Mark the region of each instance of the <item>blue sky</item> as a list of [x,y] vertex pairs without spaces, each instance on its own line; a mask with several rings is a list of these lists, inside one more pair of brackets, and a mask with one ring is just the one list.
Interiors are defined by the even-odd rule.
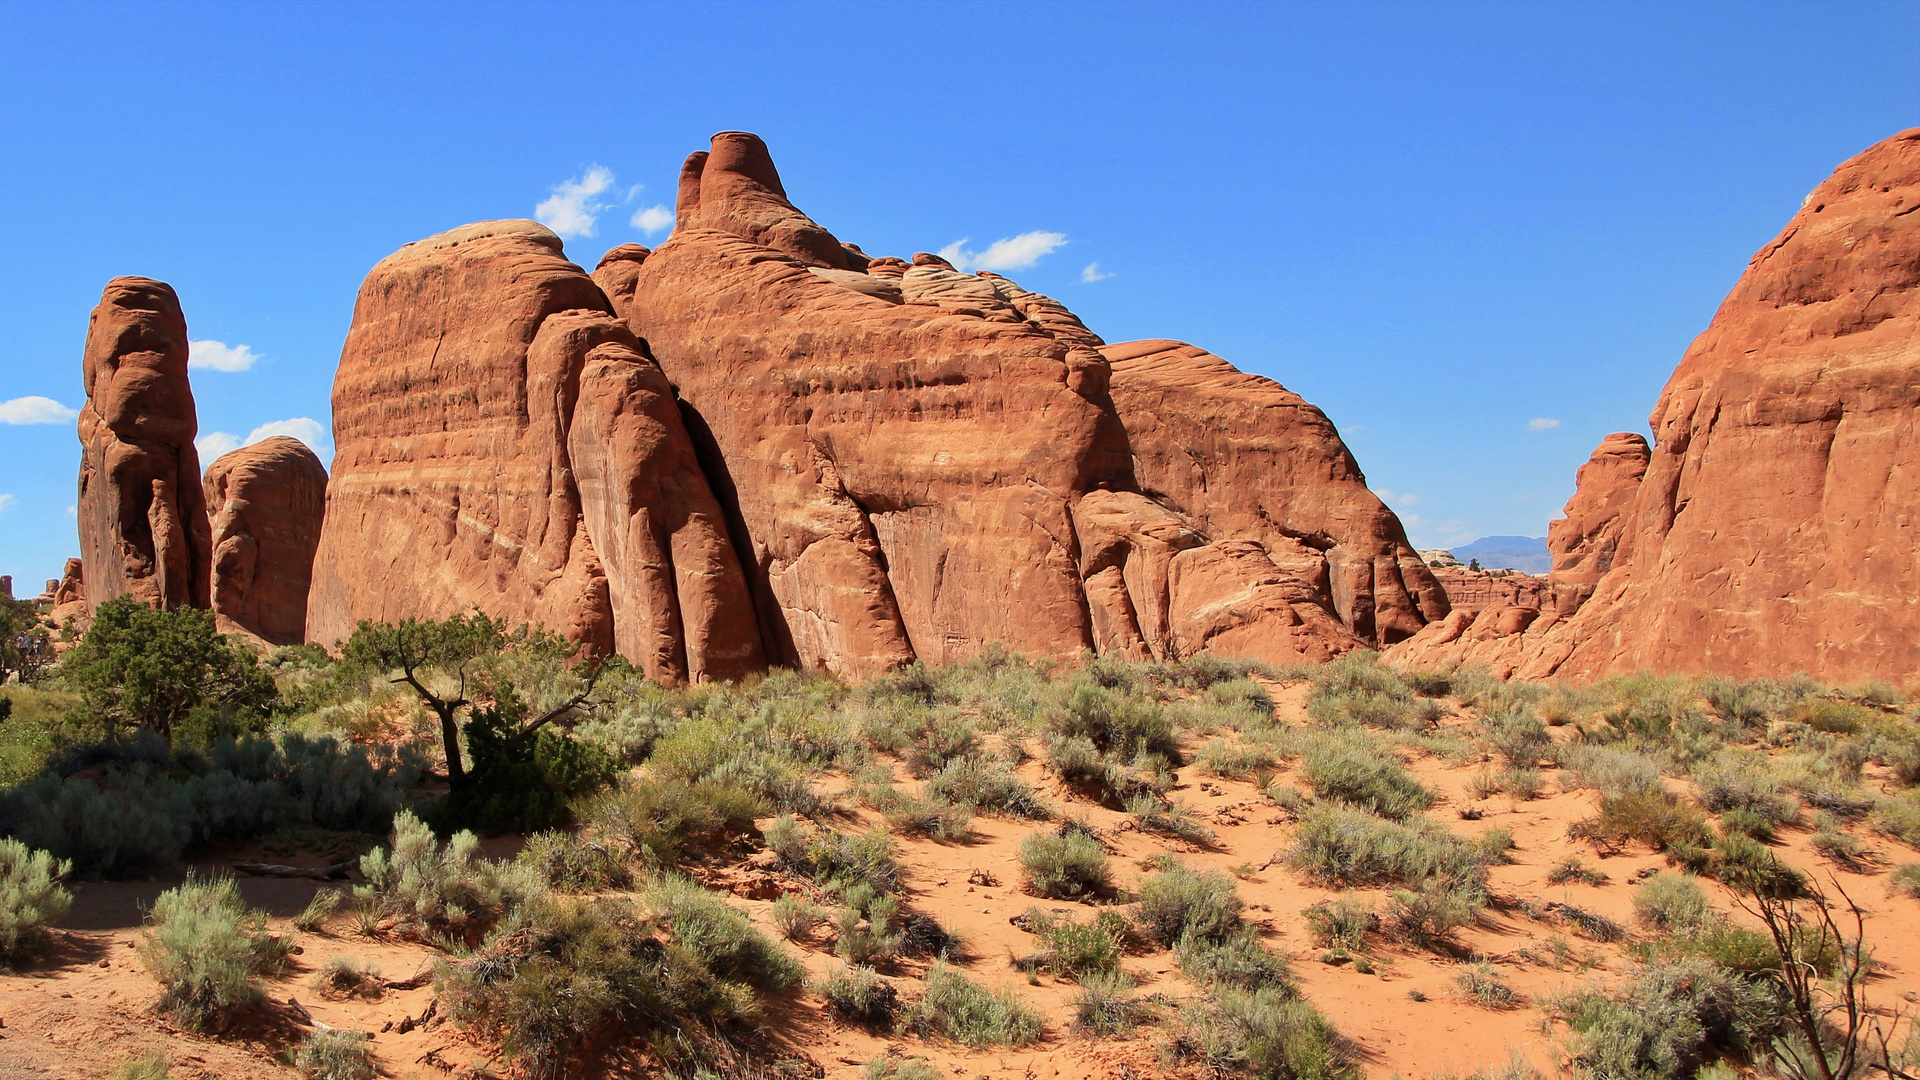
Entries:
[[1327,411],[1421,547],[1495,534],[1541,535],[1571,490],[1574,470],[1608,431],[1643,430],[1660,386],[1745,265],[1837,163],[1920,118],[1920,4],[1203,4],[0,5],[0,195],[12,208],[0,245],[0,571],[35,586],[77,550],[72,507],[79,452],[66,412],[81,403],[80,356],[88,313],[108,277],[141,273],[175,285],[206,363],[192,372],[203,434],[289,430],[324,444],[331,379],[362,275],[400,244],[473,220],[547,213],[573,231],[567,251],[589,267],[614,243],[663,240],[647,210],[670,205],[679,162],[718,129],[749,129],[767,138],[796,204],[868,253],[904,255],[961,243],[1024,284],[1061,298],[1108,340],[1179,337],[1281,381]]

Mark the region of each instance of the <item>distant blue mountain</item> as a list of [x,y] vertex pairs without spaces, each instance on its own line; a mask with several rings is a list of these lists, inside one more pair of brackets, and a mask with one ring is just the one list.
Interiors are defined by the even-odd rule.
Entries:
[[1520,536],[1489,536],[1475,540],[1468,544],[1450,549],[1455,557],[1465,564],[1477,559],[1482,569],[1513,569],[1532,574],[1544,574],[1551,569],[1551,557],[1546,547],[1546,539]]

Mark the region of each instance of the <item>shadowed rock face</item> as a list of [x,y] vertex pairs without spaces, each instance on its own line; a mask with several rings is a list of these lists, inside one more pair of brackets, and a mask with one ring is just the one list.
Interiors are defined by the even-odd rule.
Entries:
[[196,448],[197,418],[188,379],[188,336],[178,298],[167,284],[136,276],[110,280],[90,318],[83,365],[87,398],[77,424],[83,450],[77,511],[88,607],[128,593],[157,608],[171,609],[183,605],[208,605],[210,539]]
[[[546,625],[600,656],[619,650],[660,681],[729,677],[765,666],[744,581],[664,380],[593,280],[564,257],[558,236],[531,220],[471,224],[405,247],[376,266],[363,284],[334,387],[335,463],[307,611],[307,638],[328,645],[347,637],[357,620],[447,616],[478,608],[495,617]],[[576,416],[589,426],[574,439]]]
[[209,465],[202,485],[212,520],[211,607],[216,614],[273,645],[298,645],[305,640],[306,608],[313,558],[320,539],[327,486],[327,472],[313,451],[296,439],[279,435],[227,453]]
[[1810,194],[1780,236],[1757,253],[1711,323],[1687,351],[1649,418],[1654,437],[1650,451],[1629,435],[1609,436],[1580,474],[1580,489],[1550,533],[1556,607],[1522,632],[1471,643],[1440,624],[1390,653],[1407,664],[1476,658],[1523,677],[1590,677],[1639,669],[1752,676],[1804,671],[1829,682],[1876,678],[1920,664],[1920,551],[1910,508],[1920,504],[1920,452],[1914,438],[1920,387],[1920,128],[1887,139],[1850,160]]

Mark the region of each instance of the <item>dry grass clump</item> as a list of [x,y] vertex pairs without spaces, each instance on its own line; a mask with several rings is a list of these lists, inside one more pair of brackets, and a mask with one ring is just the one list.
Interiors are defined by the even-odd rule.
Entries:
[[1111,887],[1111,872],[1108,866],[1108,856],[1099,841],[1083,828],[1067,827],[1057,831],[1031,833],[1021,844],[1020,857],[1024,886],[1033,895],[1052,898],[1071,898],[1107,892]]
[[844,966],[816,984],[815,989],[826,1000],[829,1012],[842,1023],[874,1029],[890,1029],[901,1008],[898,992],[895,986],[869,968]]
[[366,1033],[334,1029],[315,1032],[305,1037],[295,1052],[294,1064],[303,1074],[316,1080],[372,1080],[378,1074],[367,1048],[370,1038]]
[[309,982],[316,993],[329,1000],[343,1000],[355,997],[374,999],[382,996],[386,985],[377,966],[363,964],[354,958],[346,955],[335,955],[327,960]]
[[992,1046],[1022,1047],[1039,1039],[1044,1029],[1039,1012],[1021,1000],[1012,989],[991,990],[972,981],[943,961],[938,961],[927,971],[924,996],[907,1010],[901,1022],[911,1030],[943,1036],[973,1048]]

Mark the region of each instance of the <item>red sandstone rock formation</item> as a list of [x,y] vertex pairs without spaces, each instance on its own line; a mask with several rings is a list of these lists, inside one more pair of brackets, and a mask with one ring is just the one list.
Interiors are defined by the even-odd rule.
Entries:
[[1446,594],[1408,542],[1398,518],[1366,488],[1364,477],[1325,414],[1273,380],[1241,372],[1207,351],[1181,342],[1154,340],[1108,346],[1102,351],[1112,364],[1112,397],[1127,433],[1140,489],[1191,518],[1198,530],[1213,538],[1256,539],[1275,567],[1308,583],[1359,638],[1390,643],[1407,637],[1450,611]]
[[[1590,677],[1639,669],[1752,676],[1804,671],[1829,682],[1876,678],[1920,667],[1920,548],[1910,508],[1920,504],[1920,458],[1913,436],[1920,394],[1920,128],[1879,143],[1843,165],[1809,195],[1781,235],[1757,253],[1709,326],[1691,345],[1651,414],[1654,444],[1642,467],[1631,437],[1611,436],[1580,475],[1580,489],[1550,533],[1556,596],[1575,608],[1568,618],[1557,608],[1520,632],[1472,643],[1451,621],[1431,627],[1388,654],[1402,664],[1483,659],[1522,677]],[[1610,548],[1612,568],[1599,569]]]
[[308,592],[314,554],[320,540],[328,473],[313,451],[297,439],[279,435],[227,453],[209,465],[202,484],[212,521],[211,607],[223,624],[233,624],[275,646],[304,643]]
[[[995,641],[1024,652],[1066,656],[1088,647],[1143,656],[1185,655],[1204,647],[1280,660],[1332,656],[1384,634],[1392,641],[1447,611],[1445,597],[1408,547],[1397,521],[1372,495],[1325,417],[1279,387],[1210,357],[1212,383],[1197,385],[1176,342],[1127,352],[1136,374],[1125,397],[1101,340],[1059,303],[991,273],[962,274],[936,255],[871,259],[792,207],[764,145],[752,135],[725,132],[683,169],[676,232],[655,252],[616,248],[595,275],[673,381],[749,567],[770,658],[856,675],[914,659],[961,661]],[[1182,439],[1223,479],[1195,485]],[[1228,414],[1230,434],[1209,433]]]
[[197,420],[187,372],[188,342],[185,320],[171,286],[137,276],[110,280],[91,316],[84,356],[86,399],[77,424],[83,450],[77,511],[88,605],[95,606],[128,593],[157,608],[208,605],[210,535],[200,483],[200,466],[194,443]]
[[[471,224],[405,247],[376,266],[363,284],[334,387],[335,463],[307,613],[307,638],[328,645],[346,637],[357,620],[451,615],[477,607],[495,617],[546,625],[600,655],[619,649],[662,682],[735,675],[763,666],[756,624],[741,600],[747,590],[689,443],[659,376],[594,280],[564,258],[559,237],[531,220]],[[612,262],[645,259],[637,245]],[[571,439],[577,415],[590,427]]]
[[1467,607],[1477,609],[1495,605],[1525,607],[1538,610],[1553,596],[1548,576],[1508,571],[1475,571],[1464,568],[1431,568],[1436,581],[1440,584],[1453,608]]

